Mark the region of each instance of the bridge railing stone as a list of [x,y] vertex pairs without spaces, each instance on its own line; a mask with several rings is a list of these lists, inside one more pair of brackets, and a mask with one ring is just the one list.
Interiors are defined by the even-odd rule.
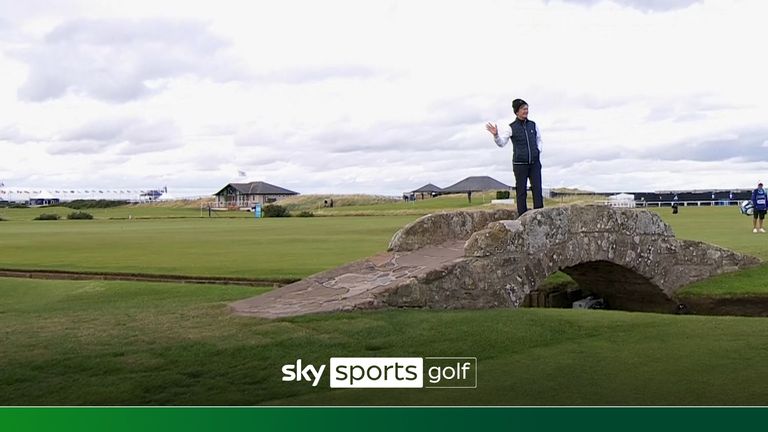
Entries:
[[482,229],[492,221],[517,219],[517,211],[509,209],[490,209],[488,210],[466,210],[435,213],[423,216],[399,230],[393,236],[389,244],[388,250],[398,252],[415,250],[427,246],[439,244],[454,240],[465,240],[475,232]]

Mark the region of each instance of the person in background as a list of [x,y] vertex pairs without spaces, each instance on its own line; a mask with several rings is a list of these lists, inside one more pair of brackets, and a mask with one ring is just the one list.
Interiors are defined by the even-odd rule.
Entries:
[[766,213],[768,209],[768,197],[763,187],[763,183],[759,182],[756,190],[753,190],[751,200],[754,207],[753,214],[753,233],[765,233],[763,226]]

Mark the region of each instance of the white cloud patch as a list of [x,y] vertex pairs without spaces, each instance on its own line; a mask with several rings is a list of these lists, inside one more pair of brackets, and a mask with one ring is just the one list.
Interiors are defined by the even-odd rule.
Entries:
[[62,97],[69,93],[117,103],[138,99],[160,92],[172,78],[187,76],[224,82],[242,78],[245,73],[233,58],[226,52],[229,42],[211,32],[204,22],[156,19],[74,19],[59,24],[40,41],[14,52],[14,56],[29,65],[28,79],[18,91],[20,99],[31,101],[43,101]]

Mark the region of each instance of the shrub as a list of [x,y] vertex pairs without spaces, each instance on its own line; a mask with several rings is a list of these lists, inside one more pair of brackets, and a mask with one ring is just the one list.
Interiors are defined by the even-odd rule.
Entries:
[[314,217],[314,213],[310,211],[303,211],[298,214],[298,217]]
[[7,208],[12,209],[28,208],[30,207],[26,204],[20,203],[12,203],[8,205]]
[[286,208],[280,205],[274,204],[270,204],[265,206],[264,206],[262,210],[264,217],[288,217],[291,215]]
[[74,220],[88,220],[93,219],[93,215],[89,213],[80,211],[76,212],[73,212],[67,215],[67,219]]
[[74,200],[64,204],[64,206],[71,209],[80,210],[85,209],[108,208],[122,206],[128,204],[128,201],[112,200],[86,200],[80,199],[82,200]]
[[496,191],[496,199],[509,199],[510,197],[510,191],[506,190],[507,191]]
[[57,214],[48,214],[44,213],[37,216],[39,217],[34,218],[34,220],[59,220],[60,216]]

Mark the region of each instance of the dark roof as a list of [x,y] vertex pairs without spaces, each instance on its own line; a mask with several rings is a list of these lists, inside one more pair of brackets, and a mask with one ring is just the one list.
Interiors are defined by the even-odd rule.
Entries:
[[442,192],[460,192],[481,191],[499,189],[512,189],[512,187],[498,181],[488,176],[475,176],[471,177],[468,177],[454,184],[443,189]]
[[441,192],[444,190],[443,189],[431,183],[429,183],[419,188],[411,191],[415,193],[420,192]]
[[298,195],[298,193],[287,189],[264,182],[258,181],[247,183],[230,183],[215,194],[216,196],[230,185],[242,194],[253,195]]

